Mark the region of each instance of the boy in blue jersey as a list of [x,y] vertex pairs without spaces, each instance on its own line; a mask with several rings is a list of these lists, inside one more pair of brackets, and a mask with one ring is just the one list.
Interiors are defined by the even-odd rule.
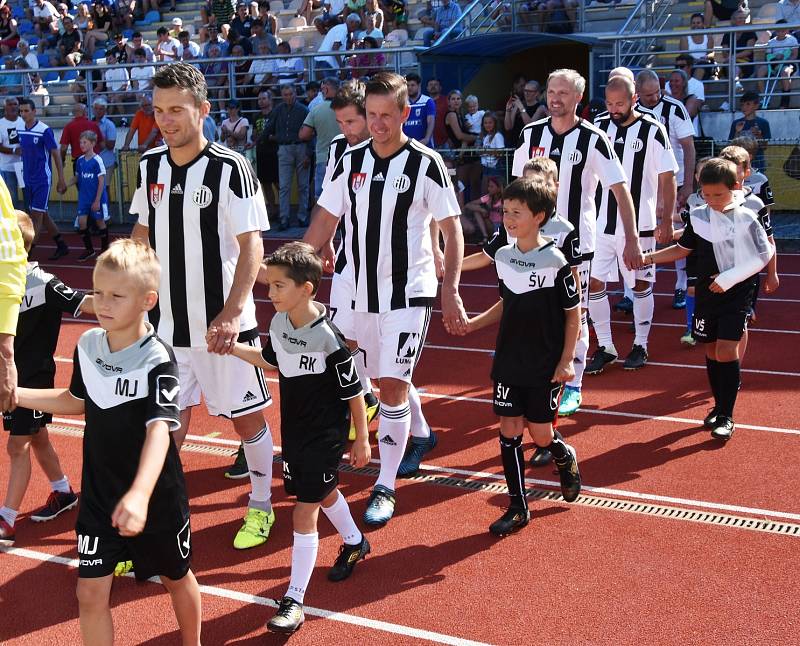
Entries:
[[105,166],[100,156],[95,154],[94,150],[97,140],[97,134],[88,130],[81,133],[79,140],[80,149],[83,154],[76,162],[76,175],[69,181],[68,185],[78,185],[78,198],[77,217],[79,232],[84,242],[85,250],[78,259],[81,263],[92,258],[97,254],[94,250],[88,223],[91,217],[100,232],[102,251],[106,250],[108,246],[108,230],[105,221],[109,219],[108,198],[105,181],[106,175]]
[[415,139],[427,146],[433,147],[432,137],[435,125],[436,107],[433,99],[421,93],[421,77],[415,73],[410,73],[405,76],[408,88],[410,111],[409,116],[403,126],[403,132],[410,138]]
[[22,155],[25,200],[38,237],[43,222],[58,247],[49,260],[56,260],[69,252],[68,248],[55,224],[47,213],[52,179],[50,160],[52,158],[58,176],[57,189],[61,194],[66,191],[63,173],[63,165],[52,129],[37,119],[35,103],[30,99],[21,99],[19,113],[24,122],[24,128],[18,133]]

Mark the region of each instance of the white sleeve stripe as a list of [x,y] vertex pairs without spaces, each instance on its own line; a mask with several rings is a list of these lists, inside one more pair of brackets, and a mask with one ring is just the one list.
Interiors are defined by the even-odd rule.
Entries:
[[429,149],[426,149],[414,139],[409,139],[413,148],[425,158],[429,159],[429,166],[431,162],[436,164],[442,176],[444,186],[447,186],[449,175],[447,167],[446,167],[440,154]]
[[242,187],[243,193],[247,193],[242,197],[252,197],[256,192],[252,174],[246,167],[244,158],[236,152],[227,150],[215,143],[211,147],[212,152],[224,159],[231,160],[236,166],[238,170],[240,181]]

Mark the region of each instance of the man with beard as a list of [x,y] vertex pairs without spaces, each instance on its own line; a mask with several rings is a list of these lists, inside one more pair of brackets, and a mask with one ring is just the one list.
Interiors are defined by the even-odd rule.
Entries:
[[[607,136],[630,181],[630,190],[634,205],[637,229],[643,252],[655,251],[656,240],[667,245],[672,239],[672,216],[675,206],[677,165],[665,127],[650,114],[640,112],[634,108],[637,98],[633,82],[628,78],[619,76],[609,80],[605,91],[608,114],[597,118],[595,123]],[[642,368],[648,360],[647,344],[654,307],[652,286],[655,281],[655,272],[651,266],[636,270],[626,267],[623,256],[625,244],[616,198],[607,189],[600,194],[598,207],[597,238],[589,288],[589,310],[598,340],[598,348],[586,368],[586,374],[598,374],[618,356],[612,340],[609,303],[605,282],[618,280],[618,268],[626,285],[633,288],[633,311],[635,326],[635,337],[632,350],[625,360],[624,369],[631,370]]]

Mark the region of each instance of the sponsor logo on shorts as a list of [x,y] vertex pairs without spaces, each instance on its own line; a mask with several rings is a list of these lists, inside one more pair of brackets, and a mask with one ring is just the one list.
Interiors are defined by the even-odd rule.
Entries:
[[332,474],[323,474],[323,481],[326,485],[334,480],[334,475]]
[[257,396],[250,391],[248,390],[244,396],[242,400],[243,403],[247,403],[258,399]]
[[559,385],[551,390],[550,399],[550,406],[551,410],[556,410],[558,407],[561,390],[561,386]]
[[84,566],[93,567],[91,566],[103,565],[103,559],[80,559],[79,565]]
[[189,521],[188,519],[177,535],[178,548],[181,555],[184,559],[188,558],[191,548],[190,539],[191,541],[191,531]]
[[420,337],[420,333],[408,332],[401,332],[398,337],[398,341],[396,359],[396,363],[401,364],[409,364],[413,362],[417,354]]

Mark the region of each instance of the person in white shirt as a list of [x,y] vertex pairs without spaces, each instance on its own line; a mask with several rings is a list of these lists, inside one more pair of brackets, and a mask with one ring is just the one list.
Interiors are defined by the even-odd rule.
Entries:
[[[265,59],[256,59],[252,61],[247,75],[244,80],[244,86],[251,86],[252,95],[257,96],[262,89],[267,89],[267,82],[274,73],[276,68],[277,61],[270,59]],[[260,41],[258,49],[258,55],[270,55],[269,44],[265,41]]]
[[[765,90],[765,83],[763,79],[767,77],[780,79],[781,90],[780,107],[785,109],[790,107],[791,80],[797,69],[797,64],[783,61],[794,61],[798,59],[798,50],[799,44],[797,39],[794,35],[790,34],[788,29],[777,29],[767,45],[766,61],[768,65],[760,66],[757,71],[759,93],[763,94]],[[786,24],[787,20],[779,19],[776,24]]]
[[154,62],[154,53],[152,47],[148,44],[144,42],[141,32],[136,31],[132,35],[130,39],[126,44],[128,51],[128,60],[130,61],[134,60],[135,50],[142,48],[145,52],[145,57],[147,62]]
[[37,0],[33,8],[33,21],[36,34],[39,38],[45,38],[53,33],[54,22],[59,14],[56,9],[51,3],[46,0]]
[[[700,103],[700,108],[705,101],[705,96],[704,85],[702,81],[694,77],[694,70],[695,60],[693,56],[686,54],[682,54],[676,57],[675,65],[676,69],[682,70],[687,75],[688,81],[687,91],[688,95],[693,95],[695,99]],[[665,87],[665,94],[672,96],[671,86],[668,82]]]
[[797,24],[800,20],[800,0],[780,0],[778,3],[778,10],[781,20],[783,20],[790,24]]
[[39,62],[35,53],[31,51],[28,41],[21,39],[17,45],[19,51],[19,55],[24,59],[30,69],[39,69]]
[[[179,45],[177,53],[177,58],[180,60],[191,60],[200,57],[201,53],[201,49],[199,44],[191,40],[189,32],[184,30],[178,34],[178,39]],[[188,57],[186,54],[188,51]]]
[[5,99],[3,117],[0,121],[0,173],[11,195],[14,208],[21,208],[18,192],[19,185],[17,171],[18,165],[21,173],[21,150],[18,132],[25,129],[24,121],[19,116],[19,103],[16,97],[10,96]]
[[379,46],[381,46],[384,39],[384,34],[382,30],[377,28],[375,24],[375,14],[365,14],[363,21],[363,30],[357,33],[357,40],[363,40],[367,37],[373,37],[377,41]]
[[103,73],[103,77],[106,87],[106,98],[108,105],[108,114],[120,114],[124,113],[123,104],[132,100],[132,96],[130,92],[131,85],[127,68],[116,65],[116,56],[114,52],[108,52],[106,56],[107,69]]
[[291,52],[291,48],[288,42],[284,41],[278,45],[278,54],[287,57],[280,59],[274,59],[274,78],[270,81],[279,85],[287,83],[299,83],[303,80],[304,72],[304,67],[302,59],[298,57],[290,57]]
[[173,62],[179,59],[178,53],[181,46],[179,42],[171,36],[168,29],[162,26],[157,31],[157,41],[154,50],[154,56],[157,61]]
[[147,65],[146,54],[144,48],[139,48],[134,51],[134,62],[141,66],[130,68],[130,77],[132,89],[139,93],[150,90],[152,86],[151,80],[155,73],[155,68],[151,65]]
[[[347,40],[348,32],[346,24],[338,24],[326,30],[324,21],[320,16],[314,19],[314,25],[323,37],[317,49],[320,52],[333,52],[345,49]],[[329,75],[331,71],[339,70],[341,66],[337,56],[319,56],[315,57],[315,74],[318,80]]]

